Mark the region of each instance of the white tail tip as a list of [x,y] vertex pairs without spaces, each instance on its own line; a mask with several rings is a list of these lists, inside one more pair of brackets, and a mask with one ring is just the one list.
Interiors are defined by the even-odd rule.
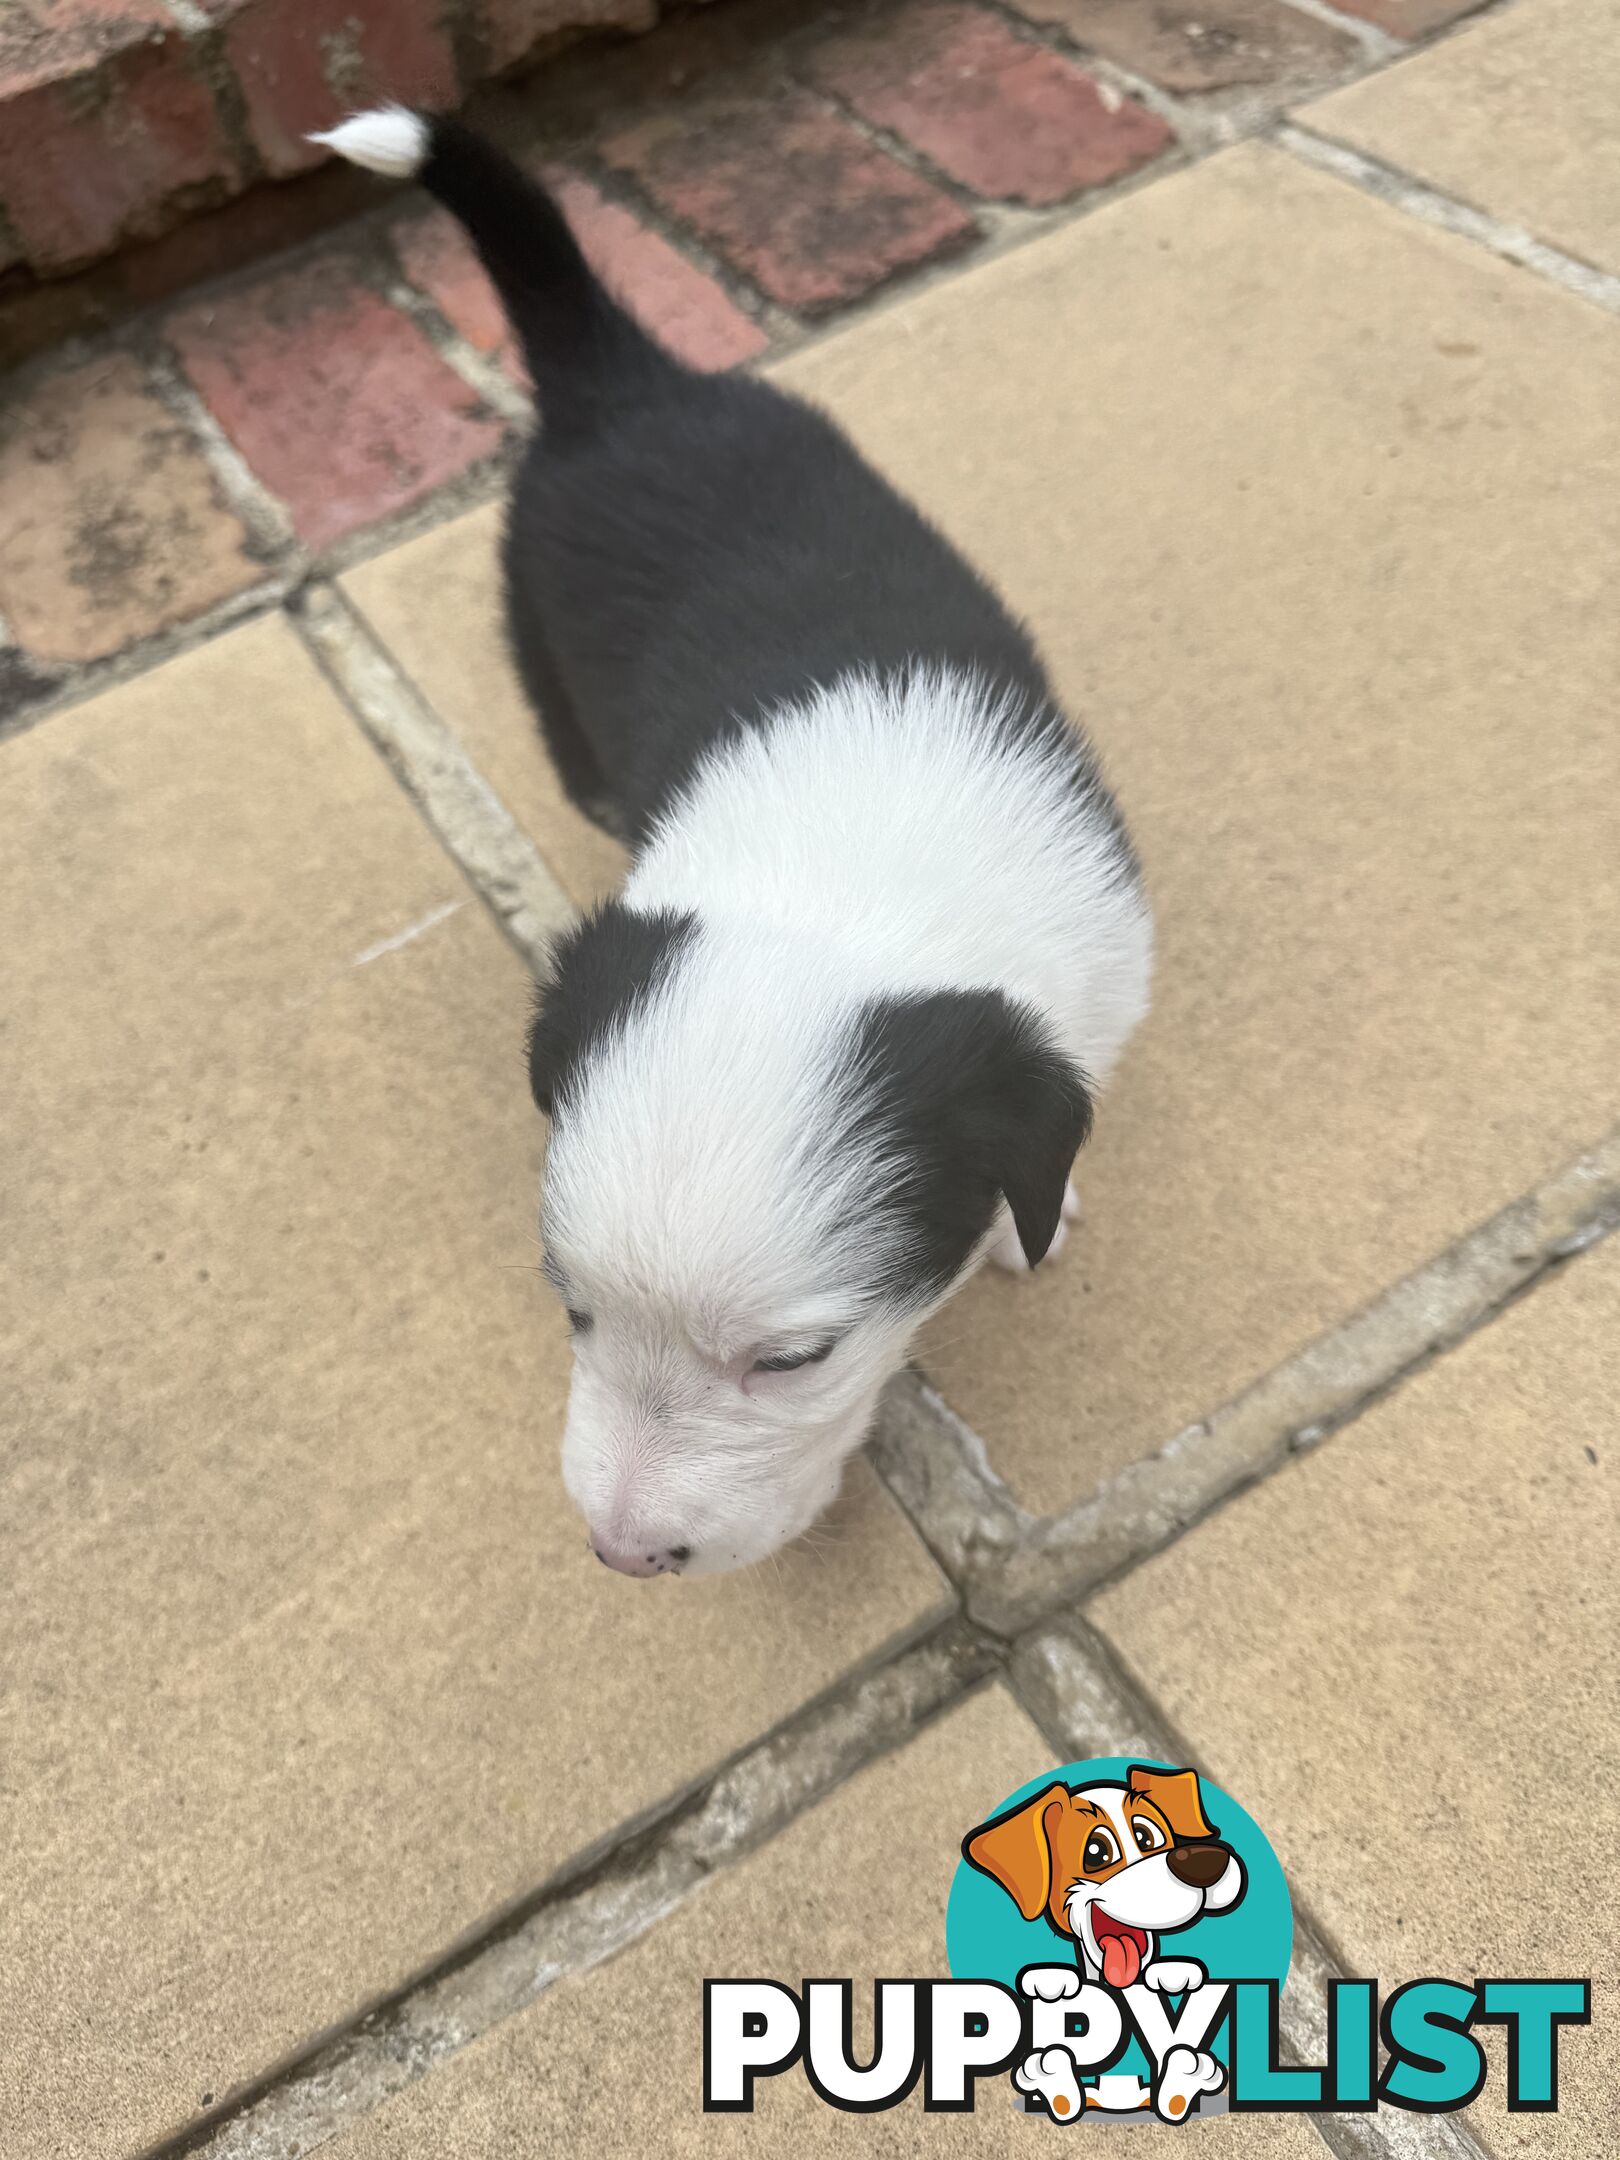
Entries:
[[423,118],[399,105],[389,105],[347,118],[332,130],[310,134],[307,139],[330,149],[353,164],[393,179],[412,178],[426,161],[430,145],[429,127]]

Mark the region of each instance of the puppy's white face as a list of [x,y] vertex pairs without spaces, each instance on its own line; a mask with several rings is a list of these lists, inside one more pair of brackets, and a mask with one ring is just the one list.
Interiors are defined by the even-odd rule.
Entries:
[[[954,1113],[971,1095],[974,1071],[1019,1030],[980,995],[894,1002],[859,994],[813,952],[785,952],[771,934],[634,913],[615,903],[584,924],[563,949],[530,1046],[537,1098],[554,1113],[542,1211],[545,1269],[570,1313],[576,1361],[563,1446],[564,1479],[601,1557],[628,1574],[715,1573],[757,1561],[801,1534],[827,1505],[916,1329],[972,1264],[998,1207],[1001,1175],[975,1163],[972,1121]],[[1054,1221],[1075,1136],[1050,1147]]]
[[871,1185],[872,1162],[840,1104],[830,988],[782,999],[779,967],[757,967],[732,943],[686,934],[649,994],[644,986],[584,1057],[557,1100],[542,1216],[546,1269],[570,1313],[575,1363],[563,1449],[564,1479],[602,1557],[633,1572],[710,1573],[754,1563],[803,1533],[836,1495],[844,1463],[866,1434],[882,1386],[903,1361],[912,1331],[945,1290],[902,1296],[892,1277],[899,1236]]
[[705,1574],[749,1565],[802,1534],[836,1497],[845,1461],[868,1430],[883,1383],[903,1360],[911,1326],[880,1315],[853,1319],[838,1302],[807,1298],[794,1305],[741,1304],[728,1312],[615,1290],[608,1278],[573,1257],[561,1261],[570,1296],[589,1300],[574,1324],[575,1367],[563,1445],[563,1478],[601,1556],[631,1572]]

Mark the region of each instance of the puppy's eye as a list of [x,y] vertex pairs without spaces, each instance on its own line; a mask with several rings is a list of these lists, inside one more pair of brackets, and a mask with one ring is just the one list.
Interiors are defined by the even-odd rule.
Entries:
[[1140,1816],[1132,1818],[1131,1824],[1134,1840],[1139,1851],[1144,1854],[1149,1854],[1165,1847],[1168,1841],[1159,1826],[1148,1818]]
[[1088,1836],[1082,1855],[1082,1866],[1089,1872],[1094,1872],[1112,1865],[1120,1856],[1114,1837],[1107,1830],[1097,1829]]
[[582,1336],[590,1331],[594,1324],[593,1318],[590,1314],[574,1308],[566,1308],[566,1316],[571,1332],[576,1336]]
[[758,1359],[750,1369],[757,1374],[784,1373],[824,1361],[835,1346],[836,1337],[806,1352],[791,1352],[774,1354]]

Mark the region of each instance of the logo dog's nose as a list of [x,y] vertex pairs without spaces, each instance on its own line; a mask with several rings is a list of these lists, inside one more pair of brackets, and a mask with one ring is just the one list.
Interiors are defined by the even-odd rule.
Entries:
[[1191,1887],[1209,1889],[1222,1875],[1227,1867],[1228,1853],[1224,1846],[1213,1843],[1173,1846],[1166,1857],[1170,1871],[1177,1880]]
[[591,1549],[597,1559],[617,1572],[634,1578],[648,1578],[670,1572],[677,1572],[690,1556],[690,1547],[676,1546],[649,1551],[639,1548],[623,1548],[593,1533],[590,1538]]

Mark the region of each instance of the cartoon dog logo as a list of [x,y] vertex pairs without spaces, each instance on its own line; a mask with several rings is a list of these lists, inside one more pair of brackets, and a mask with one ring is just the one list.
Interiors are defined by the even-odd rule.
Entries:
[[[1074,1790],[1059,1783],[972,1831],[962,1843],[963,1857],[1007,1892],[1027,1921],[1044,1916],[1053,1931],[1073,1943],[1076,1965],[1025,1968],[1018,1984],[1034,2000],[1048,2004],[1079,1995],[1083,1979],[1122,1994],[1139,1985],[1162,1995],[1181,1995],[1206,1983],[1208,1974],[1196,1960],[1158,1956],[1159,1938],[1190,1926],[1206,1914],[1230,1911],[1245,1894],[1243,1863],[1206,1818],[1197,1773],[1131,1765],[1124,1780],[1099,1782]],[[1173,2045],[1158,2066],[1150,2091],[1136,2079],[1105,2077],[1082,2089],[1072,2053],[1060,2045],[1036,2050],[1014,2073],[1014,2083],[1060,2121],[1072,2121],[1088,2108],[1120,2113],[1148,2107],[1171,2123],[1188,2119],[1200,2094],[1219,2092],[1226,2080],[1221,2063],[1201,2049]]]

